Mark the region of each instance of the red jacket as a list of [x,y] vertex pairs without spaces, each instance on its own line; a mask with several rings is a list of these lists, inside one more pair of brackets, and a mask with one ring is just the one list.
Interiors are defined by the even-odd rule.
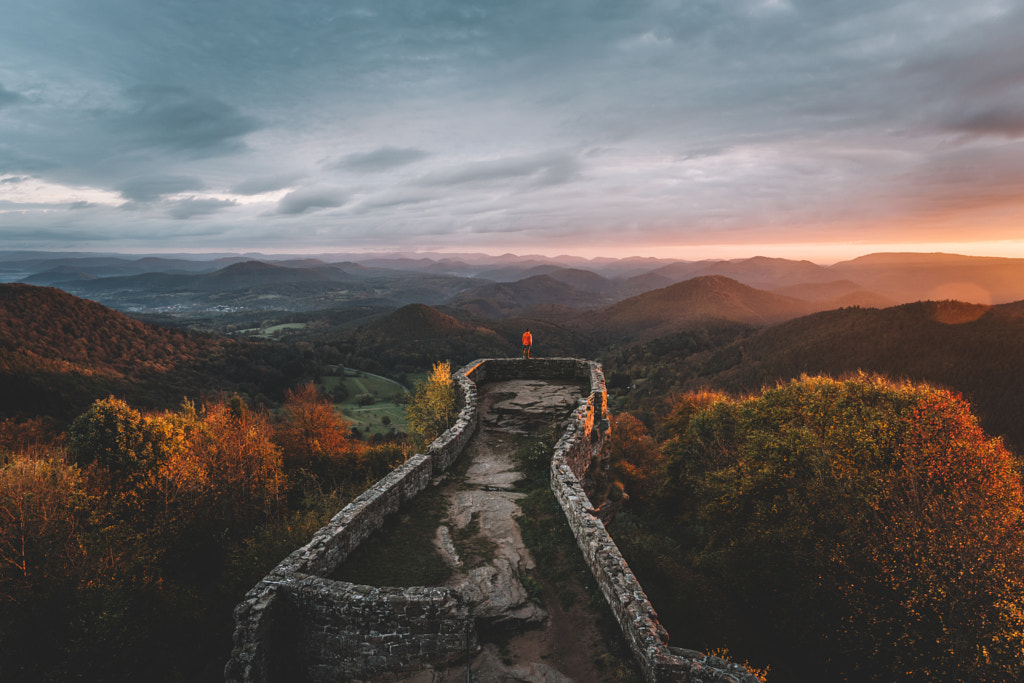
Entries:
[[523,346],[532,346],[532,337],[531,332],[527,331],[523,334],[522,340]]

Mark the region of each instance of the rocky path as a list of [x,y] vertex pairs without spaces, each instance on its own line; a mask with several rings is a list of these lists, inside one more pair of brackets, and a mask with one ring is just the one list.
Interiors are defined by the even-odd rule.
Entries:
[[[514,464],[515,437],[555,423],[560,429],[581,396],[580,385],[524,380],[491,383],[481,387],[480,430],[461,457],[469,461],[462,483],[449,489],[447,523],[437,529],[436,544],[454,571],[448,585],[459,586],[474,602],[482,648],[469,663],[470,680],[550,683],[603,680],[594,659],[604,646],[590,616],[581,613],[582,605],[567,613],[560,606],[553,589],[537,576],[533,597],[524,586],[524,577],[533,577],[534,562],[521,537],[515,518],[521,513],[517,501],[524,495],[514,489],[520,475]],[[467,680],[466,663],[446,669],[429,670],[388,680],[421,683],[453,683]]]

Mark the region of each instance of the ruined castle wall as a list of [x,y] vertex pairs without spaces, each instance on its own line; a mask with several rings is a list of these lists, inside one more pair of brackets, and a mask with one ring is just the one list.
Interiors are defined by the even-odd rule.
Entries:
[[478,429],[478,398],[476,384],[466,376],[465,372],[460,371],[452,374],[459,390],[457,394],[459,398],[461,409],[454,425],[429,445],[427,451],[433,460],[435,473],[446,471],[464,449]]
[[252,589],[235,610],[234,650],[225,670],[226,681],[255,682],[301,679],[316,681],[343,680],[418,668],[427,663],[438,664],[457,658],[476,645],[471,611],[463,596],[448,588],[375,588],[326,579],[361,542],[383,524],[385,518],[429,485],[431,474],[445,470],[460,454],[478,427],[476,383],[514,379],[557,379],[590,382],[590,394],[581,400],[552,457],[551,484],[585,559],[650,682],[739,683],[754,682],[743,667],[697,652],[667,647],[668,638],[643,590],[600,521],[593,515],[593,507],[579,483],[606,435],[607,397],[601,365],[588,360],[560,359],[485,359],[472,362],[453,375],[460,389],[461,409],[456,425],[432,443],[424,455],[415,455],[344,508],[304,546],[293,552]]
[[[225,681],[254,683],[290,679],[298,671],[311,680],[340,667],[369,667],[367,671],[390,666],[404,667],[444,660],[465,652],[467,638],[475,645],[475,635],[462,629],[456,638],[450,627],[466,607],[454,607],[462,597],[442,603],[456,615],[440,618],[440,607],[424,608],[420,589],[373,589],[323,578],[334,572],[360,543],[382,526],[386,518],[428,486],[433,473],[446,469],[459,455],[478,427],[476,385],[462,377],[459,381],[461,410],[455,425],[429,446],[427,454],[414,455],[347,505],[305,545],[293,552],[255,586],[235,609],[234,647],[225,671]],[[403,624],[417,631],[414,641],[421,642],[416,654],[409,648],[396,648],[396,641],[404,635],[398,627],[385,638],[377,628],[384,623]],[[348,623],[348,631],[307,631],[303,624],[333,621]],[[350,657],[357,634],[362,634],[356,660]],[[433,616],[425,620],[413,617],[425,610]],[[306,636],[296,640],[296,630]]]
[[580,482],[604,439],[606,428],[601,418],[607,414],[607,394],[600,364],[587,361],[576,362],[589,364],[592,390],[585,403],[577,409],[569,426],[555,447],[551,463],[551,487],[567,519],[586,562],[647,679],[652,683],[683,681],[690,683],[754,683],[758,680],[749,674],[745,667],[699,652],[668,648],[668,636],[644,591],[595,511]]
[[481,359],[468,364],[458,373],[470,378],[477,384],[516,379],[534,379],[578,381],[587,381],[591,379],[591,369],[588,361],[572,358],[543,358],[524,361],[520,359],[505,358],[503,359]]
[[[387,516],[398,510],[402,503],[412,499],[428,485],[433,469],[432,459],[427,455],[416,455],[378,481],[335,515],[329,523],[316,532],[309,542],[289,555],[255,586],[235,609],[234,647],[231,659],[225,669],[225,678],[229,681],[274,681],[273,671],[281,667],[281,660],[289,650],[281,638],[292,629],[285,627],[282,617],[282,588],[291,586],[299,575],[325,576],[333,572],[363,540],[382,526]],[[339,584],[339,590],[346,589],[340,582],[330,582]]]
[[461,658],[476,647],[475,636],[466,630],[470,620],[469,606],[460,591],[440,587],[381,588],[327,580],[307,575],[297,575],[283,589],[279,620],[286,625],[289,640],[287,670],[304,672],[311,683],[358,679],[387,673],[414,670],[426,663],[440,665]]

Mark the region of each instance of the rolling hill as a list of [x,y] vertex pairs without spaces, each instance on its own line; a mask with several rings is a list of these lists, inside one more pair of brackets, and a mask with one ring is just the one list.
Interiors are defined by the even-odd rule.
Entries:
[[415,341],[419,341],[441,337],[455,337],[468,334],[485,333],[494,333],[486,328],[470,325],[425,304],[410,304],[367,324],[362,328],[364,333]]
[[486,326],[463,321],[424,304],[410,304],[366,324],[334,341],[343,350],[342,360],[345,365],[393,376],[428,368],[437,361],[449,360],[455,368],[478,357],[507,356],[516,351],[510,341]]
[[898,302],[925,300],[959,299],[979,303],[1000,304],[1024,299],[1024,259],[1014,258],[980,257],[938,253],[930,254],[908,253],[878,253],[831,265],[828,269],[837,276],[855,281],[865,288]]
[[573,324],[602,338],[641,341],[679,332],[691,327],[715,321],[765,326],[804,315],[815,309],[806,302],[753,288],[723,276],[703,276],[638,295],[578,318]]
[[827,268],[805,260],[798,261],[787,259],[756,256],[748,259],[689,262],[681,262],[653,270],[650,274],[665,277],[677,282],[708,275],[721,275],[760,289],[773,289],[785,286],[807,283],[826,282],[835,278]]

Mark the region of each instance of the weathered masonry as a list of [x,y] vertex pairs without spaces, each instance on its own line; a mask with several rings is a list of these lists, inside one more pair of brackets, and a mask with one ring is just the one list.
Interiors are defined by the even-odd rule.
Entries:
[[580,402],[551,457],[551,484],[585,559],[649,682],[752,683],[757,680],[744,667],[694,651],[668,647],[668,637],[644,592],[594,511],[579,482],[599,450],[606,432],[607,395],[601,365],[587,360],[555,358],[551,359],[485,359],[472,362],[454,374],[461,392],[462,405],[456,424],[428,447],[426,454],[416,454],[345,507],[304,546],[294,551],[248,592],[235,611],[234,650],[225,670],[226,682],[255,683],[296,680],[331,681],[365,678],[444,664],[463,657],[478,646],[471,603],[456,589],[438,587],[376,588],[327,579],[365,538],[382,526],[385,518],[427,487],[433,474],[445,471],[464,449],[478,427],[477,383],[513,379],[557,379],[590,381],[590,394]]

